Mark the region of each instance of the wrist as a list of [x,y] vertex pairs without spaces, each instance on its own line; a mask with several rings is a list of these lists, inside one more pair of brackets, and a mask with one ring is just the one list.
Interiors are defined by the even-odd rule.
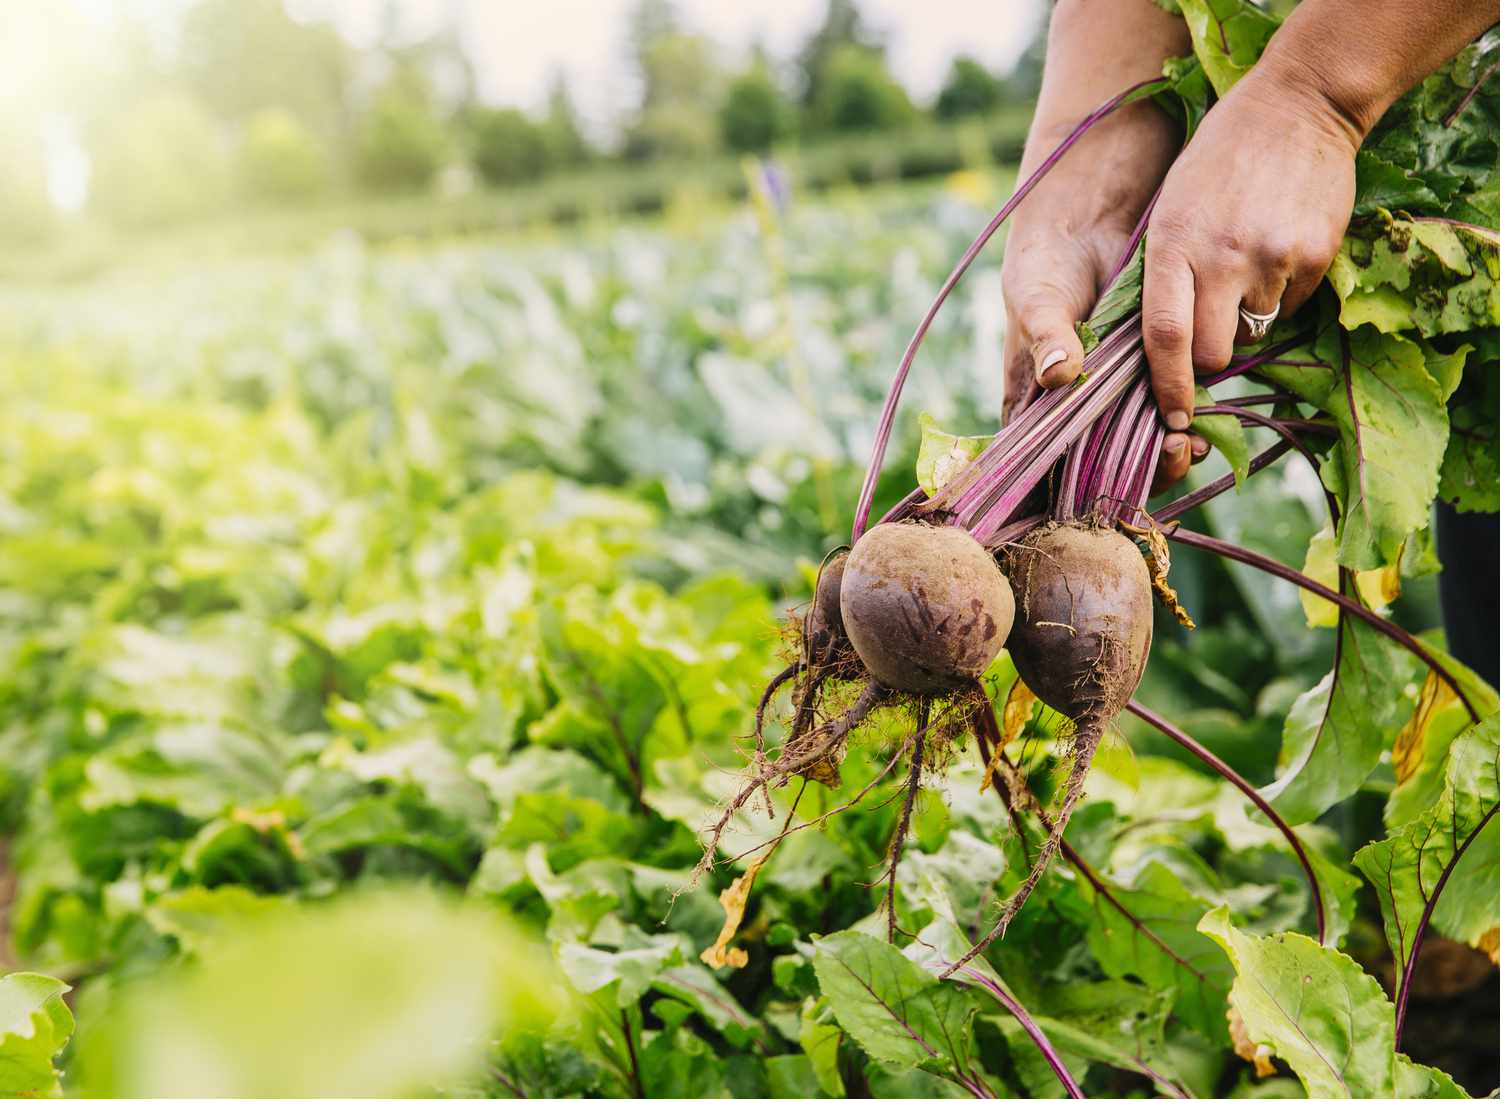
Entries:
[[1390,82],[1362,70],[1358,65],[1340,64],[1337,58],[1311,56],[1306,36],[1280,33],[1272,39],[1259,62],[1241,83],[1247,86],[1245,92],[1321,127],[1348,144],[1352,156],[1392,102],[1387,94]]

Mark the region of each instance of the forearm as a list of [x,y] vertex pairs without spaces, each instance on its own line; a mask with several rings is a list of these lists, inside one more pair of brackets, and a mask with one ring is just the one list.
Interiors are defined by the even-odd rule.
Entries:
[[1303,0],[1275,35],[1252,74],[1259,89],[1280,89],[1288,96],[1308,98],[1357,146],[1395,100],[1500,19],[1500,0]]
[[1161,10],[1150,0],[1058,0],[1051,18],[1043,83],[1038,99],[1034,128],[1043,131],[1069,126],[1103,102],[1135,83],[1159,77],[1166,58],[1191,52],[1191,42],[1184,21]]
[[[1191,52],[1191,42],[1184,21],[1161,10],[1152,0],[1058,0],[1052,12],[1043,82],[1020,170],[1022,179],[1035,169],[1082,118],[1131,85],[1160,76],[1165,59]],[[1097,165],[1096,183],[1070,200],[1074,221],[1083,222],[1114,209],[1132,221],[1152,193],[1179,148],[1181,137],[1177,124],[1151,102],[1144,101],[1127,106],[1092,128],[1070,155],[1073,162],[1086,161]],[[1048,205],[1039,198],[1032,207]]]

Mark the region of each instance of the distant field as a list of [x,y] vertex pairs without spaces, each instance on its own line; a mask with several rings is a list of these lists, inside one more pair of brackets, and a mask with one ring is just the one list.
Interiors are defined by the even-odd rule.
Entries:
[[[192,262],[253,252],[304,250],[345,229],[372,243],[408,240],[436,240],[604,223],[691,208],[695,218],[702,208],[740,201],[747,193],[746,165],[740,157],[726,156],[695,162],[601,166],[503,190],[480,189],[450,196],[343,197],[300,209],[241,210],[207,222],[127,234],[93,222],[80,223],[48,243],[0,251],[0,282],[75,281],[116,265],[180,258]],[[779,152],[773,159],[784,169],[795,192],[801,194],[933,178],[963,169],[1013,163],[1019,156],[1030,112],[1012,111],[981,122],[926,126],[904,133],[846,137]]]

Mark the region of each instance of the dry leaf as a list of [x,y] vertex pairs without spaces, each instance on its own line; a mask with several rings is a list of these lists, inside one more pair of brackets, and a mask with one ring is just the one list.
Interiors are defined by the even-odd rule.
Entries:
[[1417,770],[1423,757],[1423,749],[1427,731],[1436,715],[1460,701],[1450,686],[1434,672],[1429,671],[1422,687],[1418,701],[1410,718],[1400,731],[1392,747],[1392,760],[1398,784],[1405,781]]
[[983,794],[992,786],[1001,763],[1003,750],[1018,736],[1030,719],[1036,698],[1027,685],[1018,677],[1012,685],[1003,708],[1000,741],[994,746],[986,772],[982,778],[979,790]]
[[1167,540],[1161,529],[1155,525],[1145,528],[1138,528],[1122,522],[1122,527],[1134,534],[1144,543],[1144,558],[1147,565],[1153,590],[1161,604],[1173,614],[1179,624],[1188,629],[1196,629],[1196,624],[1168,582],[1168,575],[1171,567],[1170,552]]
[[753,884],[761,868],[774,852],[780,840],[751,863],[747,870],[720,893],[719,900],[725,911],[725,921],[715,943],[701,953],[700,960],[716,969],[727,967],[742,968],[748,963],[748,954],[743,949],[729,946],[740,928]]
[[1485,932],[1478,940],[1477,947],[1486,954],[1495,965],[1500,965],[1500,927],[1494,927]]
[[1245,1061],[1253,1064],[1257,1078],[1262,1078],[1274,1074],[1276,1070],[1271,1060],[1271,1050],[1269,1046],[1252,1042],[1243,1019],[1237,1009],[1231,1006],[1226,1013],[1229,1024],[1229,1031],[1235,1053]]

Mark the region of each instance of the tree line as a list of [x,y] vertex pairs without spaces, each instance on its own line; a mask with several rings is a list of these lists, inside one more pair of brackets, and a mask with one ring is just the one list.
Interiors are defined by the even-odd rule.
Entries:
[[[372,46],[357,49],[328,24],[301,22],[289,16],[281,0],[197,0],[165,43],[143,26],[124,29],[113,72],[93,77],[107,88],[81,115],[80,140],[88,156],[90,211],[123,228],[147,228],[210,214],[232,203],[293,206],[315,202],[332,193],[394,194],[522,184],[601,163],[638,163],[766,152],[793,142],[818,142],[832,135],[910,128],[925,122],[979,116],[1034,98],[1040,66],[1036,43],[1013,73],[1000,77],[969,56],[956,59],[934,104],[920,108],[888,68],[885,43],[852,0],[828,0],[821,21],[792,60],[780,63],[758,46],[737,70],[727,72],[713,43],[688,28],[671,0],[637,0],[629,15],[626,42],[638,96],[609,141],[590,138],[560,75],[540,112],[480,103],[471,62],[453,30],[415,44],[401,42],[394,25]],[[8,157],[34,170],[10,172],[12,195],[0,181],[0,208],[25,213],[12,227],[48,220],[35,191],[45,183],[34,158]]]

